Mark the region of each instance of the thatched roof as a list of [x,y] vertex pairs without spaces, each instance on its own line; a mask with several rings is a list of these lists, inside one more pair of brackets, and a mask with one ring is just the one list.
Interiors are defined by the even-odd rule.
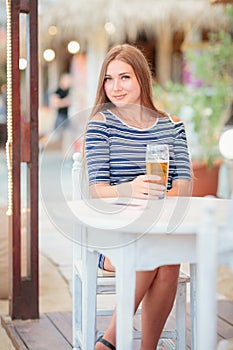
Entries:
[[113,23],[116,29],[115,33],[111,35],[111,40],[116,42],[123,41],[126,36],[131,40],[135,40],[138,33],[142,31],[147,34],[154,35],[161,33],[161,28],[173,31],[183,30],[188,25],[196,28],[211,29],[218,29],[226,25],[226,21],[223,10],[223,6],[215,6],[211,5],[209,0],[74,0],[60,0],[54,1],[50,0],[50,5],[47,0],[41,0],[42,5],[44,1],[46,6],[41,6],[40,29],[41,29],[43,41],[46,42],[47,32],[49,26],[54,25],[58,27],[58,33],[55,40],[67,40],[76,39],[83,43],[89,37],[94,36],[99,32],[104,32],[104,26],[107,21]]

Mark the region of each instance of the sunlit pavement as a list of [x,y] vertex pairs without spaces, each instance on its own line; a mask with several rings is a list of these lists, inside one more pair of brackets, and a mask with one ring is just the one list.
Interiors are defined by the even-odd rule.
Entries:
[[[51,188],[55,178],[57,179],[61,176],[63,194],[65,199],[70,200],[72,197],[72,183],[71,179],[72,159],[63,159],[60,150],[53,150],[51,151],[46,151],[39,156],[39,249],[41,254],[48,258],[51,262],[55,264],[64,278],[70,285],[71,281],[72,248],[72,243],[65,235],[60,232],[51,220],[48,213],[46,212],[47,202],[55,202],[57,197],[56,191],[49,191],[46,195],[46,202],[43,198],[43,194],[41,188],[41,180],[45,181],[45,179],[41,179],[41,174],[43,174],[43,169],[46,169],[46,187]],[[0,197],[0,205],[6,207],[8,202],[7,179],[7,167],[5,150],[3,146],[0,150],[0,182],[1,186]],[[26,182],[24,181],[25,171],[23,166],[21,171],[22,181],[22,207],[24,204],[24,197],[26,196],[25,187]]]

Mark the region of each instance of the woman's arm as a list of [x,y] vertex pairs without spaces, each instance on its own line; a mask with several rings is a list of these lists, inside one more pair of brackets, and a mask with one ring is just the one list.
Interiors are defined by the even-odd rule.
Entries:
[[[105,198],[130,197],[144,199],[156,199],[162,195],[164,190],[164,186],[158,185],[155,181],[159,179],[155,176],[153,182],[148,181],[148,177],[145,175],[140,175],[132,181],[113,186],[108,185],[110,184],[104,183],[94,184],[90,186],[90,194],[92,198]],[[167,192],[167,196],[191,196],[192,192],[192,181],[183,179],[173,180],[173,187]]]
[[149,180],[147,175],[138,175],[133,181],[127,182],[117,185],[112,186],[107,183],[102,183],[94,184],[90,186],[90,194],[92,198],[100,198],[129,197],[143,199],[156,199],[164,194],[165,187],[162,185],[155,182],[161,179],[160,177],[155,175],[151,175]]
[[178,180],[174,180],[172,184],[172,188],[167,192],[167,196],[191,196],[192,192],[192,182],[191,180],[181,179],[176,179]]
[[192,196],[192,172],[190,158],[185,130],[184,124],[177,117],[171,116],[171,119],[174,123],[174,141],[173,145],[174,155],[175,169],[173,173],[172,180],[172,188],[168,191],[167,196]]

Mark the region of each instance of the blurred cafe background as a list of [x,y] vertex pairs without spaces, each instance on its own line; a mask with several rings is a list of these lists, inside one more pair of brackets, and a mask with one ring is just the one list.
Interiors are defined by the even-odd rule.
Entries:
[[[57,88],[62,73],[69,73],[72,79],[71,96],[71,104],[69,111],[73,134],[78,131],[80,121],[79,117],[80,111],[89,111],[94,101],[99,68],[106,51],[114,44],[127,42],[135,45],[142,49],[150,64],[153,76],[155,102],[158,107],[178,116],[185,122],[196,182],[194,184],[194,195],[201,196],[208,194],[224,197],[229,197],[232,190],[232,133],[229,138],[229,131],[232,127],[232,64],[233,50],[232,46],[233,24],[233,6],[230,0],[132,0],[128,1],[122,0],[39,0],[39,130],[42,150],[44,141],[53,130],[57,110],[51,105],[50,97]],[[7,85],[6,68],[6,11],[5,0],[0,0],[0,147],[4,149],[7,136],[6,89]],[[21,72],[21,83],[23,87],[27,70],[26,49],[26,15],[20,14],[20,55],[19,68]],[[24,104],[26,100],[22,90],[22,119],[24,116]],[[56,144],[56,147],[69,147],[69,134],[65,144]],[[224,131],[228,131],[228,138],[221,138],[221,148],[218,143]],[[72,151],[79,150],[81,142],[77,141]],[[210,183],[210,178],[214,180],[213,189]],[[207,170],[207,181],[203,176]],[[204,189],[200,188],[203,183]]]

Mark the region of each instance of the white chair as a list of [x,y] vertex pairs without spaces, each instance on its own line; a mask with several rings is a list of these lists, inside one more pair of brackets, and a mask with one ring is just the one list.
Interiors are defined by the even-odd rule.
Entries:
[[[231,203],[227,221],[225,227],[219,227],[219,233],[221,233],[220,247],[219,263],[222,265],[226,265],[231,267],[232,272],[233,274],[233,194],[232,192],[231,199]],[[233,349],[233,338],[229,338],[231,339],[227,339],[219,341],[218,345],[217,350],[228,350]]]
[[[207,197],[203,207],[203,218],[201,221],[200,229],[197,242],[197,257],[198,261],[197,276],[197,296],[198,300],[197,307],[197,318],[198,322],[197,331],[197,344],[198,350],[212,349],[216,349],[217,321],[217,305],[216,301],[217,281],[217,270],[218,264],[233,266],[233,198],[231,199],[229,208],[228,219],[223,225],[218,224],[217,216],[222,214],[217,212],[215,203],[217,202],[209,201]],[[228,349],[225,345],[225,341],[219,344],[218,349]]]
[[223,227],[219,227],[218,230],[221,234],[220,247],[219,245],[220,254],[219,258],[220,264],[230,266],[233,272],[233,192],[231,196],[231,200],[230,209],[228,215],[228,221],[227,221],[225,226]]
[[[96,308],[96,295],[106,293],[115,293],[115,279],[114,274],[98,273],[97,262],[98,264],[98,252],[85,248],[85,227],[80,225],[79,230],[80,243],[74,243],[73,250],[73,350],[93,350],[96,339],[101,333],[97,334],[96,327],[96,315],[102,316],[111,315],[114,310],[100,310]],[[166,342],[166,346],[171,349],[182,350],[186,350],[186,305],[187,285],[190,281],[190,277],[184,273],[180,273],[175,306],[176,310],[176,328],[172,330],[163,330],[160,340]],[[73,193],[73,200],[81,199],[83,190],[86,184],[81,184],[81,155],[76,152],[73,156],[74,163],[72,171]],[[195,303],[195,265],[191,266],[193,279],[191,281],[191,323],[194,330],[192,334],[192,349],[195,349],[194,345],[195,333],[195,314],[196,310]],[[134,339],[140,338],[140,331],[134,331]]]

